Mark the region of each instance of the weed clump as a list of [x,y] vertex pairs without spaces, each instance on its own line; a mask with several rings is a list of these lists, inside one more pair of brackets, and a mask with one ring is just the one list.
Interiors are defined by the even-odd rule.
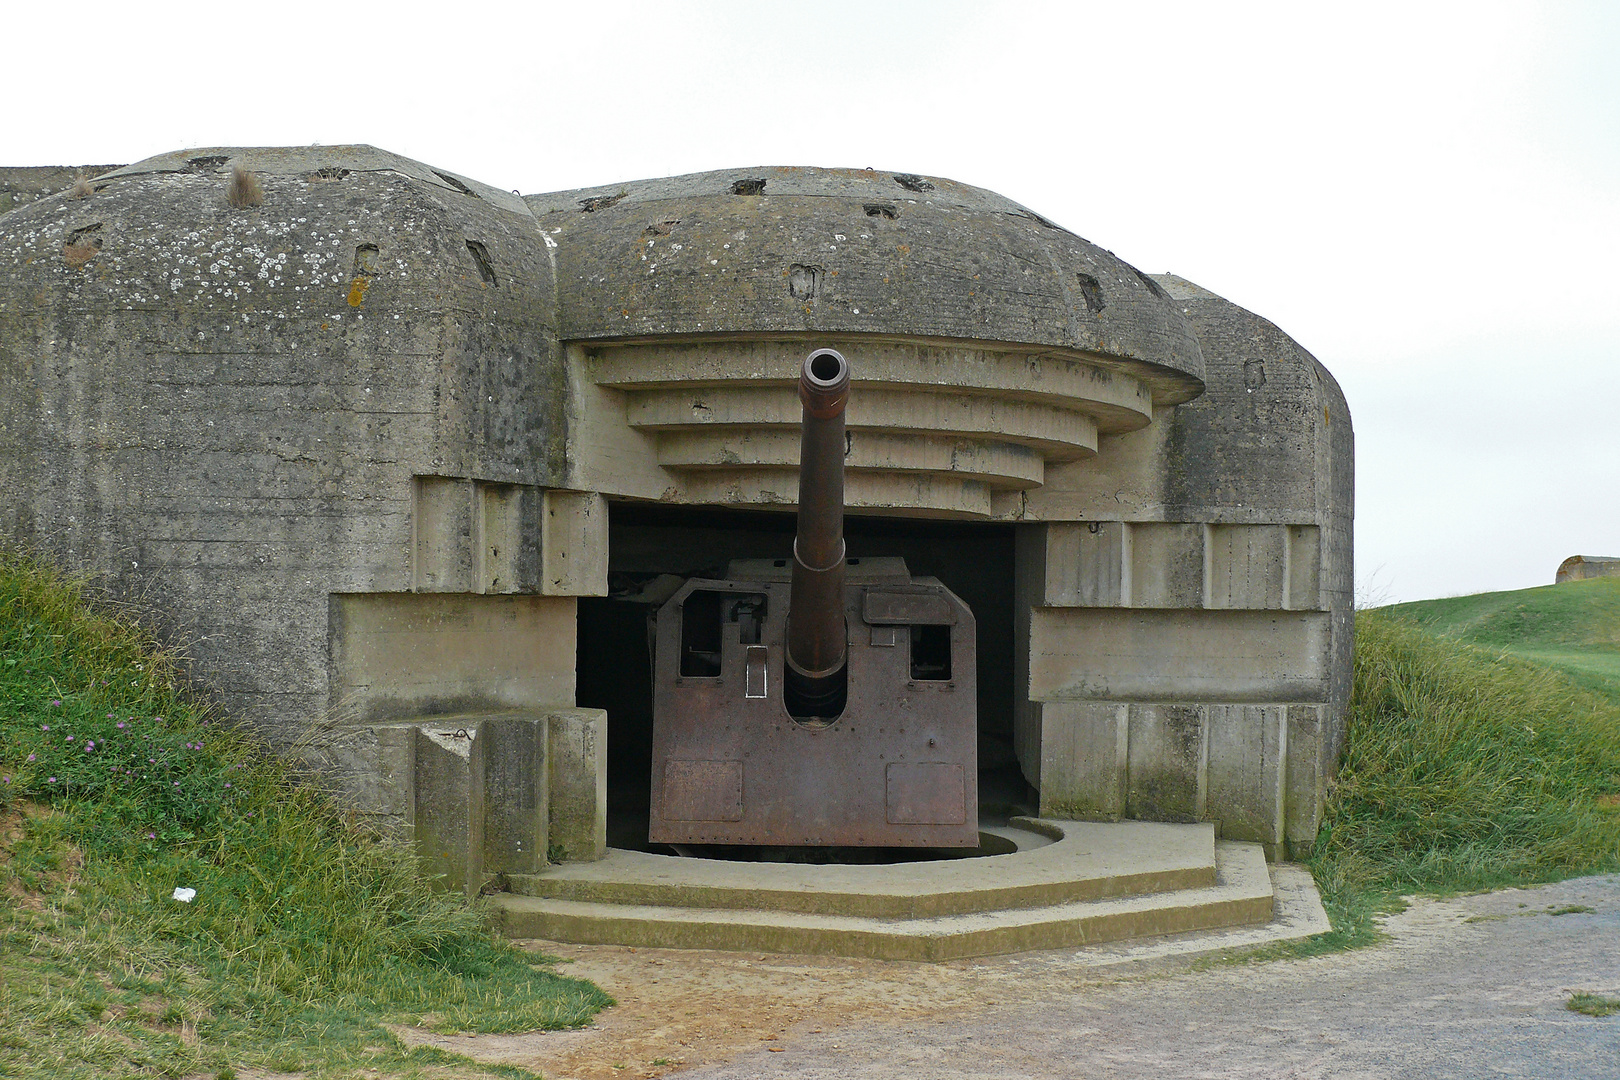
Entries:
[[231,207],[238,209],[261,206],[264,195],[262,183],[257,176],[238,164],[232,170],[227,185],[227,201]]
[[1594,1017],[1606,1017],[1620,1012],[1620,999],[1583,991],[1573,992],[1565,1007],[1570,1011]]
[[[35,560],[0,551],[0,887],[15,901],[0,910],[0,1008],[0,1074],[50,1076],[148,1070],[174,1074],[296,1059],[305,1067],[343,1064],[380,1042],[406,1052],[379,1024],[431,1016],[442,1029],[507,1031],[572,1026],[586,1021],[610,1000],[590,983],[565,978],[489,934],[477,912],[425,882],[411,853],[356,828],[320,793],[297,782],[284,764],[190,697],[177,661],[130,621],[86,606],[83,588]],[[176,889],[195,889],[191,902],[177,900]]]

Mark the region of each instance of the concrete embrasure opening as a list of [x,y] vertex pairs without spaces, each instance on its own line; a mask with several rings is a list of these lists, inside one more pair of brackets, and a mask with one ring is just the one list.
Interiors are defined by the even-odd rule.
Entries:
[[[794,513],[618,502],[609,505],[609,596],[578,601],[577,704],[608,712],[608,846],[676,855],[673,849],[648,844],[652,727],[651,613],[689,577],[722,577],[731,559],[791,559],[795,524]],[[1014,531],[1010,524],[890,518],[849,513],[844,524],[848,558],[904,557],[912,575],[936,577],[971,607],[977,628],[979,802],[985,823],[998,825],[1009,815],[1028,812],[1034,801],[1012,752]],[[732,860],[846,864],[895,863],[1004,854],[999,837],[981,831],[981,846],[968,849],[704,847],[689,854]]]

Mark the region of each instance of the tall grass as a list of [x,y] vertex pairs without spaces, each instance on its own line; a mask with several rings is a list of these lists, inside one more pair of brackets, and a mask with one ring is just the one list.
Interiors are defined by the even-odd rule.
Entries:
[[1426,632],[1421,626],[1384,610],[1357,615],[1355,672],[1346,751],[1310,861],[1341,936],[1362,941],[1370,934],[1370,915],[1403,893],[1461,891],[1531,883],[1620,868],[1620,699],[1584,687],[1554,668]]
[[[132,621],[86,603],[85,588],[34,559],[0,551],[0,886],[10,895],[0,918],[0,1075],[73,1076],[156,1070],[171,1075],[232,1063],[336,1066],[393,1053],[402,1065],[415,1060],[379,1024],[423,1019],[441,1029],[506,1031],[579,1025],[610,1000],[590,983],[564,978],[489,935],[478,912],[430,888],[409,852],[356,828],[320,794],[297,783],[283,764],[189,697],[176,662]],[[196,890],[189,904],[173,898],[176,888]]]

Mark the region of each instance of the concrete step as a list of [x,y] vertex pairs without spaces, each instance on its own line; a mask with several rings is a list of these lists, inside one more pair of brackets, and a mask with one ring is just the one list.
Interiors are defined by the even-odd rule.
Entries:
[[[1215,880],[1211,884],[1139,895],[943,915],[893,918],[752,908],[687,907],[653,903],[615,903],[508,894],[493,898],[500,927],[507,936],[540,938],[557,941],[654,947],[762,951],[920,961],[937,961],[1031,950],[1070,947],[1160,935],[1265,923],[1273,916],[1273,886],[1260,845],[1220,842],[1214,849]],[[961,861],[980,863],[995,862],[994,858]]]
[[984,830],[1018,847],[1006,855],[884,865],[819,865],[739,862],[674,857],[613,849],[601,862],[557,865],[538,875],[510,875],[507,887],[524,896],[569,902],[714,909],[748,909],[881,919],[928,918],[1037,907],[1211,886],[1217,880],[1213,824],[1177,824],[1145,822],[1093,823],[1014,818],[1008,827]]

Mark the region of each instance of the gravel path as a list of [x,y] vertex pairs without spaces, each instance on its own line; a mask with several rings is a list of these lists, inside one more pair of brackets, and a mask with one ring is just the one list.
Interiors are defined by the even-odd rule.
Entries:
[[[521,1064],[557,1078],[682,1076],[684,1080],[754,1080],[762,1077],[843,1078],[1154,1078],[1549,1078],[1620,1078],[1620,1015],[1594,1019],[1565,1009],[1570,992],[1581,989],[1620,998],[1620,875],[1441,901],[1420,900],[1384,924],[1391,938],[1375,948],[1307,960],[1195,968],[1184,959],[1095,968],[1072,950],[940,965],[576,946],[544,946],[573,960],[570,970],[597,980],[621,1000],[592,1030],[542,1035],[437,1038],[407,1028],[401,1034],[484,1060]],[[1571,905],[1592,910],[1552,914]]]

